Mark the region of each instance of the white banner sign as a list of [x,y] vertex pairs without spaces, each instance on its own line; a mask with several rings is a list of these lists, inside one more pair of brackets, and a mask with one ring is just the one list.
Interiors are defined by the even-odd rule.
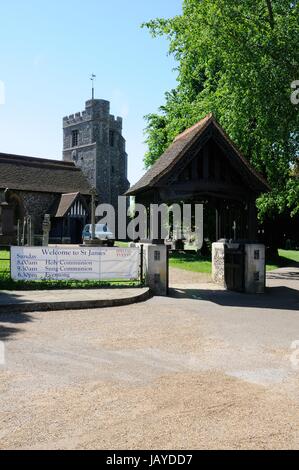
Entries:
[[22,280],[32,281],[37,280],[98,280],[137,279],[139,271],[139,248],[115,248],[97,247],[69,248],[47,247],[11,247],[11,275],[12,279],[17,281]]

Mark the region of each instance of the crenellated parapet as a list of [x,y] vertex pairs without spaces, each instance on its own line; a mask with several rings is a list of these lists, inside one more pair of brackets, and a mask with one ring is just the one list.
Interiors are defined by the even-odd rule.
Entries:
[[63,119],[63,127],[67,127],[65,126],[80,124],[80,123],[90,121],[92,118],[92,113],[88,111],[90,110],[86,110],[84,111],[75,113],[68,116],[65,116]]

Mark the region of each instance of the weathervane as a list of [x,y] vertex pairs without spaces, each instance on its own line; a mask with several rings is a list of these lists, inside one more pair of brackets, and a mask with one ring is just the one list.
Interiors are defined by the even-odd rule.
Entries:
[[90,78],[91,82],[92,80],[92,100],[94,100],[94,82],[96,78],[96,75],[92,73],[91,77]]

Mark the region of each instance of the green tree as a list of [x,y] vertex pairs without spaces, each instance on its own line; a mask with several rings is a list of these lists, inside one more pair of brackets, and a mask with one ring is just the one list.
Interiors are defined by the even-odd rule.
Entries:
[[177,134],[192,125],[211,111],[254,167],[266,177],[273,191],[259,198],[258,206],[261,219],[267,214],[281,212],[289,208],[293,214],[299,212],[299,181],[292,170],[299,154],[299,109],[290,102],[291,83],[299,77],[299,50],[297,42],[299,35],[299,1],[275,0],[183,0],[183,14],[170,19],[157,19],[145,24],[153,36],[165,35],[169,41],[169,52],[174,55],[178,65],[178,84],[175,90],[166,93],[164,105],[159,109],[159,113],[147,115],[146,141],[149,147],[144,160],[146,167],[150,167],[172,141]]

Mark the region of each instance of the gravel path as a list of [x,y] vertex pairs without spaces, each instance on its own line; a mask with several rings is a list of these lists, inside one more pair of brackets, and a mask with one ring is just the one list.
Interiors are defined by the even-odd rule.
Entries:
[[170,298],[154,298],[142,304],[99,310],[0,315],[0,337],[5,345],[6,364],[0,367],[0,449],[112,449],[188,449],[192,448],[243,449],[299,449],[299,371],[292,367],[290,359],[292,341],[299,340],[299,270],[286,270],[271,274],[269,281],[270,291],[264,296],[247,296],[214,290],[208,279],[201,279],[211,290],[202,289],[193,273],[171,271],[172,283],[181,285],[174,289]]

